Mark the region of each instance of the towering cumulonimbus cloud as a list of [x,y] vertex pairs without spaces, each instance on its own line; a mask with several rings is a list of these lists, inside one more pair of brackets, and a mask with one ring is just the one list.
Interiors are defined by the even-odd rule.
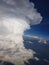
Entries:
[[35,8],[34,9],[34,4],[30,2],[28,1],[30,0],[0,0],[0,37],[3,41],[2,40],[2,45],[0,42],[0,47],[1,45],[0,49],[2,49],[2,51],[0,51],[1,53],[0,54],[0,58],[2,55],[2,58],[6,60],[10,60],[10,61],[15,63],[16,64],[17,63],[19,65],[20,62],[21,64],[22,65],[24,62],[25,61],[31,58],[34,53],[32,50],[29,50],[25,49],[23,42],[23,38],[24,32],[25,30],[30,29],[30,25],[35,25],[40,23],[42,19],[42,15],[41,17],[40,12],[39,14]]

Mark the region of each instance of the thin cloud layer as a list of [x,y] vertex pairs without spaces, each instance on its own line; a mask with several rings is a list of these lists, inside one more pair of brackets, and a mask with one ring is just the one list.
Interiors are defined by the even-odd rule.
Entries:
[[[40,23],[42,19],[42,15],[41,17],[40,12],[39,14],[35,8],[34,9],[34,4],[30,2],[28,1],[30,0],[0,0],[0,38],[1,36],[0,44],[0,48],[1,52],[0,50],[1,54],[0,52],[0,58],[4,60],[4,59],[8,61],[9,59],[12,63],[13,62],[16,64],[17,63],[19,65],[18,63],[21,63],[21,65],[23,64],[24,64],[24,61],[26,61],[31,58],[33,57],[34,51],[25,49],[23,42],[23,38],[24,32],[25,30],[30,29],[30,25],[35,25]],[[11,42],[12,39],[12,44]]]

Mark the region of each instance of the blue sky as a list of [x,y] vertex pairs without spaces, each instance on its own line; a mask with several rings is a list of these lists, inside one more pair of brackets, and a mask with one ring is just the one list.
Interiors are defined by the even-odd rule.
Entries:
[[37,36],[40,36],[41,37],[49,40],[49,0],[31,0],[29,1],[34,2],[35,6],[35,8],[36,8],[38,12],[40,12],[43,18],[43,19],[40,24],[32,26],[30,27],[32,28],[24,33],[33,35]]

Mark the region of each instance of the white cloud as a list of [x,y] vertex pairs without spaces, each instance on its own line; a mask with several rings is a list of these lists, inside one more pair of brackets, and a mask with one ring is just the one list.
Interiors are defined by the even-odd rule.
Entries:
[[[39,23],[41,22],[42,18],[43,17],[39,14],[41,13],[38,13],[34,7],[34,4],[29,2],[29,0],[2,0],[2,4],[0,4],[0,37],[1,37],[3,41],[4,38],[4,40],[8,39],[9,41],[6,43],[7,42],[4,43],[0,41],[0,49],[2,49],[2,51],[0,51],[1,53],[0,54],[0,58],[1,56],[5,57],[6,60],[10,59],[11,62],[11,58],[13,63],[15,61],[16,63],[16,60],[18,64],[19,62],[23,63],[21,62],[25,63],[23,62],[29,59],[33,57],[32,56],[34,53],[34,51],[25,49],[23,42],[23,35],[25,30],[30,29],[30,25],[40,24]],[[9,40],[10,41],[10,40],[15,41],[10,44]],[[9,50],[8,52],[7,48],[8,50],[10,47],[11,51]]]
[[[47,44],[47,40],[45,40],[45,39],[38,36],[37,36],[25,35],[25,37],[27,37],[29,39],[37,40],[38,43]],[[34,43],[30,41],[29,41],[29,43]]]
[[34,56],[32,55],[36,53],[35,52],[29,49],[28,50],[24,48],[24,45],[22,48],[22,43],[15,43],[14,40],[12,40],[8,38],[6,38],[2,36],[0,36],[0,61],[2,59],[4,61],[8,61],[14,63],[15,65],[18,64],[18,65],[22,64],[20,65],[24,64],[24,61],[28,62],[27,61],[27,60],[32,58]]
[[[26,20],[26,17],[27,17],[27,19],[32,20],[30,21],[30,24],[39,24],[41,21],[42,20],[42,16],[40,15],[40,13],[37,12],[37,10],[34,8],[34,4],[29,2],[29,0],[3,0],[5,2],[8,8],[6,8],[6,11],[4,11],[6,13],[7,11],[8,13],[10,12],[13,11],[14,14],[16,14],[16,16],[23,18],[25,17]],[[11,5],[12,3],[14,3],[14,5]],[[7,4],[7,2],[10,2]],[[21,16],[20,16],[21,13]],[[10,13],[10,14],[12,14]]]
[[47,41],[43,39],[39,39],[39,41],[37,42],[47,44]]

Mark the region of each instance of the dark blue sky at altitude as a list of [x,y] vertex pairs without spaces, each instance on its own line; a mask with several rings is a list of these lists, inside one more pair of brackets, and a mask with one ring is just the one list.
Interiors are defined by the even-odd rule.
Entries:
[[35,5],[35,7],[40,14],[41,12],[41,14],[43,18],[43,19],[40,24],[31,26],[31,29],[27,31],[26,30],[26,34],[29,34],[41,37],[49,40],[49,0],[30,0],[31,3],[32,1]]

